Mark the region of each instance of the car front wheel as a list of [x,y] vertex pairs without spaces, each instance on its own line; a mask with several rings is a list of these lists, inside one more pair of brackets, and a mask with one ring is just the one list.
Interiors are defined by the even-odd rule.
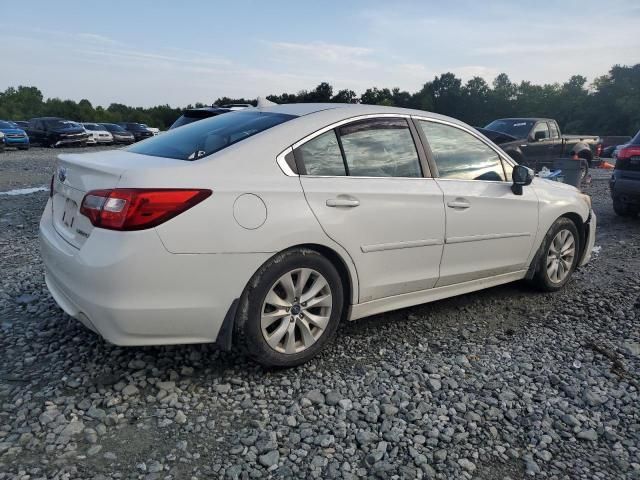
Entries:
[[537,258],[536,271],[532,279],[532,283],[542,290],[550,292],[560,290],[570,279],[579,261],[580,239],[575,223],[569,219],[564,217],[556,220],[547,233],[544,239]]
[[266,263],[254,276],[241,299],[236,324],[238,342],[251,357],[264,366],[275,367],[292,367],[308,361],[320,352],[331,340],[335,334],[341,317],[344,301],[341,277],[332,263],[318,252],[307,249],[294,249],[277,255]]

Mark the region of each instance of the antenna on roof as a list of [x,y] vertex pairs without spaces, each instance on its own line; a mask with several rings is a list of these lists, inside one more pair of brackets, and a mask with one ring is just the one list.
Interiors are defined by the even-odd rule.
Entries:
[[257,103],[256,107],[258,108],[262,108],[277,105],[277,103],[270,101],[263,97],[258,97],[257,99]]

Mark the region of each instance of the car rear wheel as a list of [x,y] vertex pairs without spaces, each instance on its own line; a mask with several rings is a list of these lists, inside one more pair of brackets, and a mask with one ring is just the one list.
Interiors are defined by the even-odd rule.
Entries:
[[557,219],[547,233],[537,256],[537,263],[535,273],[531,282],[538,288],[545,291],[556,291],[561,289],[570,279],[578,263],[580,248],[580,239],[577,228],[573,221],[565,217]]
[[618,216],[625,217],[629,217],[634,216],[638,214],[638,210],[633,208],[628,204],[617,198],[613,198],[613,207],[614,211]]
[[320,352],[331,340],[336,332],[343,310],[343,286],[339,273],[331,262],[316,251],[305,249],[294,249],[277,255],[265,264],[250,282],[242,297],[236,322],[237,341],[252,358],[263,365],[273,367],[292,367],[308,361]]

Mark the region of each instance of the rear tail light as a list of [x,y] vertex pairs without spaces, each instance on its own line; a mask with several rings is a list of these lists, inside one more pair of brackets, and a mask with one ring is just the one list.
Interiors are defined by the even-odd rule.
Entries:
[[640,156],[640,146],[630,146],[622,149],[618,152],[617,157],[618,160],[625,160],[635,156]]
[[80,213],[88,217],[94,227],[123,231],[140,230],[155,227],[180,214],[206,199],[212,194],[212,190],[200,189],[114,189],[110,190],[96,190],[88,192],[81,203]]

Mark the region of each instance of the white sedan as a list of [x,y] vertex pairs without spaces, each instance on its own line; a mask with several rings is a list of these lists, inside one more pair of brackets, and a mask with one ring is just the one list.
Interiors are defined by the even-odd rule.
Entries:
[[108,131],[102,125],[95,123],[82,123],[82,125],[85,130],[89,135],[87,144],[112,144],[114,141],[113,135]]
[[46,268],[46,283],[53,297],[66,312],[114,344],[125,346],[214,342],[224,349],[238,344],[264,365],[291,366],[309,360],[331,341],[341,320],[351,320],[524,279],[546,292],[558,290],[566,284],[576,268],[589,262],[595,236],[596,220],[589,197],[571,186],[534,177],[529,169],[515,164],[501,149],[467,125],[453,119],[421,111],[377,106],[329,104],[295,104],[243,110],[205,119],[118,151],[60,155],[52,181],[52,191],[40,223],[41,250]]

